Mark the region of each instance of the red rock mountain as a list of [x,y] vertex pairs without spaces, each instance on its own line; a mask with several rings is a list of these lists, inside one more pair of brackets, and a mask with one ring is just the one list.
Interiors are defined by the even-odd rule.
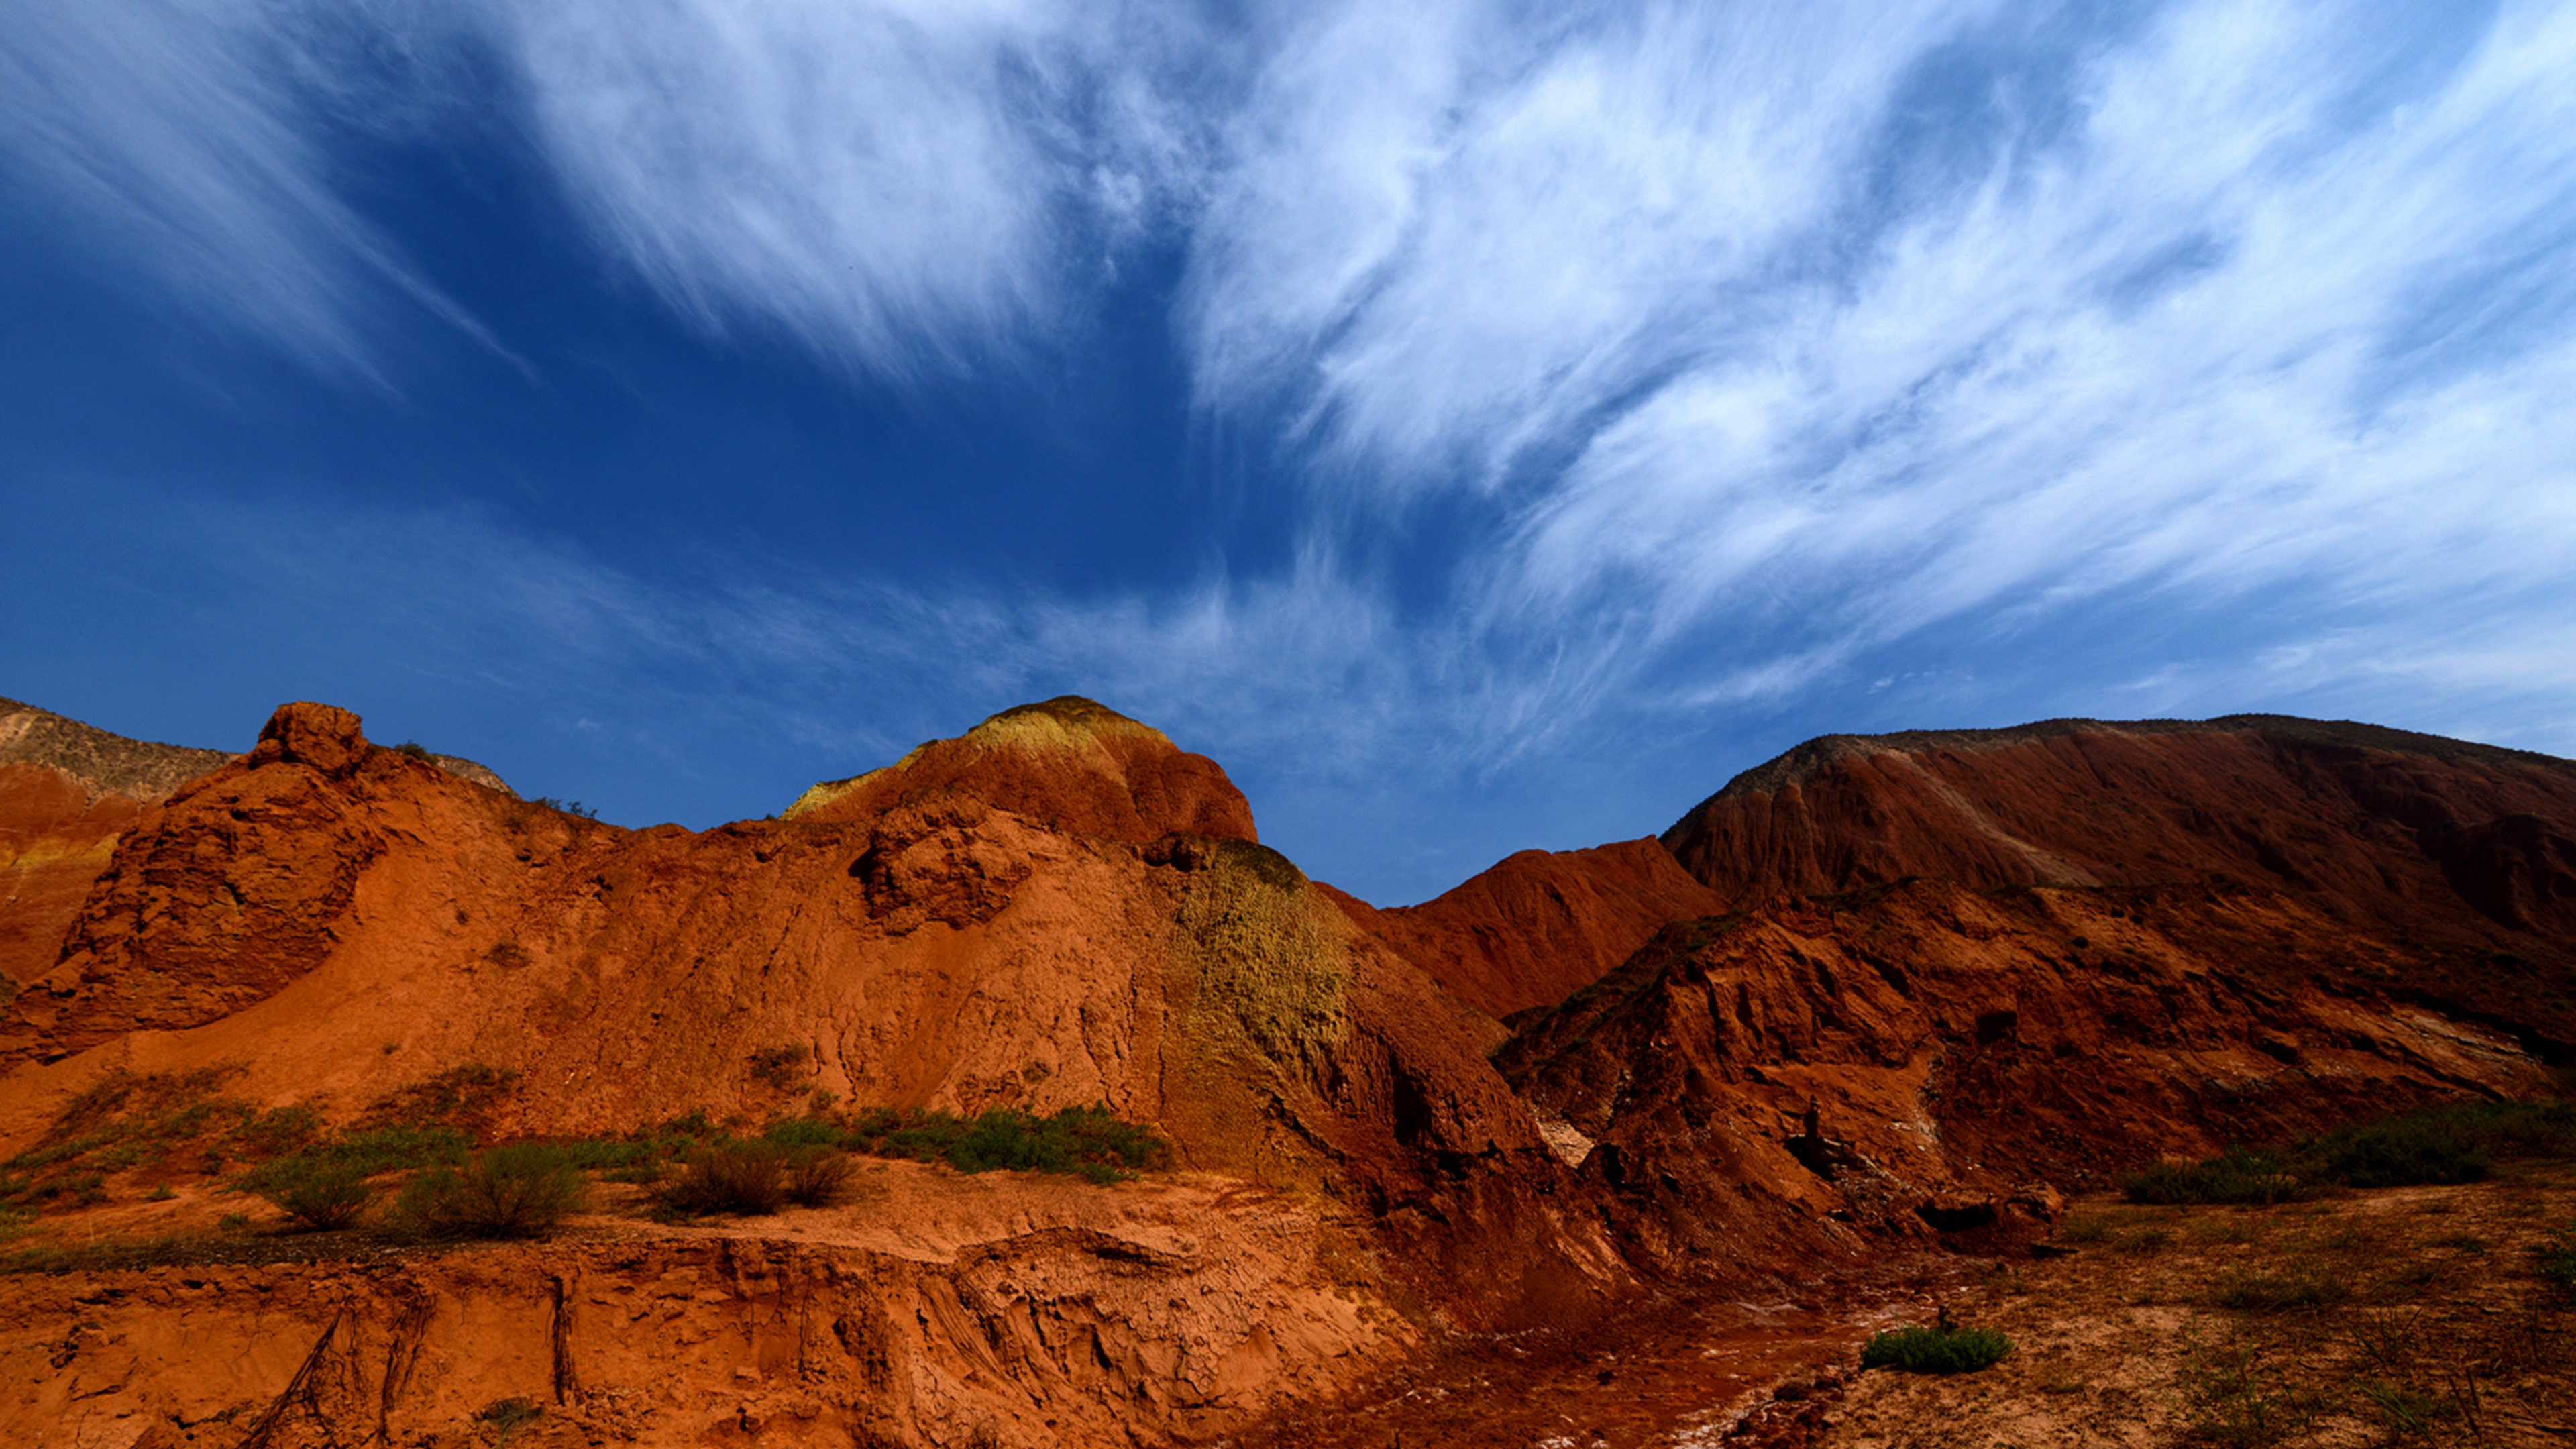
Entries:
[[2466,919],[2470,912],[2505,930],[2576,934],[2576,764],[2551,757],[2365,725],[2238,715],[2200,723],[2055,721],[2012,729],[1822,737],[1735,779],[1667,830],[1662,839],[1690,873],[1733,901],[1770,891],[1830,892],[1912,876],[1941,877],[1980,887],[2032,884],[2090,886],[2231,879],[2284,886],[2355,920],[2487,936]]
[[[69,746],[0,769],[14,895],[0,905],[0,1151],[23,1150],[88,1088],[216,1074],[235,1098],[347,1118],[387,1094],[470,1064],[511,1073],[494,1135],[615,1131],[694,1109],[760,1120],[824,1092],[840,1104],[1036,1109],[1102,1102],[1172,1140],[1177,1172],[1108,1190],[894,1169],[876,1206],[775,1230],[604,1225],[552,1261],[441,1256],[288,1294],[202,1268],[188,1288],[108,1282],[124,1299],[0,1288],[0,1364],[40,1387],[0,1432],[23,1439],[76,1398],[139,1426],[252,1413],[301,1362],[338,1365],[300,1401],[316,1430],[448,1434],[512,1388],[511,1362],[556,1363],[554,1431],[606,1442],[709,1443],[756,1420],[788,1442],[1082,1444],[1230,1433],[1292,1403],[1330,1401],[1457,1329],[1606,1326],[1604,1315],[1938,1243],[2009,1243],[2112,1168],[2432,1097],[2537,1092],[2576,1052],[2576,765],[2389,730],[2266,718],[1821,739],[1737,779],[1657,840],[1513,857],[1430,903],[1383,911],[1319,885],[1257,841],[1248,805],[1216,765],[1098,704],[1068,698],[1009,712],[880,771],[812,789],[780,820],[635,832],[564,814],[367,740],[355,716],[319,704],[282,707],[248,755],[162,760],[174,778],[123,794],[79,775]],[[182,1226],[234,1201],[175,1166],[105,1183],[109,1221]],[[107,1379],[53,1358],[74,1323],[106,1312],[126,1356]],[[195,1376],[163,1364],[180,1323],[229,1370]],[[391,1366],[438,1345],[416,1386]]]

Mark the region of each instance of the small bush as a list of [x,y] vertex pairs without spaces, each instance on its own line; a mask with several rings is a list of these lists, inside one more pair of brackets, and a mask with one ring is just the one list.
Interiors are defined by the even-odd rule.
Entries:
[[2543,1278],[2562,1289],[2576,1291],[2576,1224],[2571,1224],[2544,1242],[2538,1250],[2537,1268]]
[[2366,1380],[2358,1386],[2359,1395],[2376,1410],[2394,1437],[2430,1435],[2440,1422],[2457,1415],[2457,1407],[2447,1399],[2402,1385]]
[[762,1139],[784,1149],[840,1146],[844,1137],[843,1129],[828,1119],[808,1116],[787,1118],[771,1124],[762,1134]]
[[523,1397],[512,1397],[494,1402],[475,1414],[476,1421],[491,1425],[495,1432],[495,1443],[507,1445],[519,1430],[541,1418],[544,1412],[542,1405]]
[[256,1190],[259,1195],[309,1228],[328,1231],[347,1227],[359,1220],[377,1193],[361,1169],[349,1163],[298,1157],[295,1169],[270,1174]]
[[734,1142],[703,1148],[691,1157],[685,1170],[663,1190],[662,1201],[673,1210],[689,1214],[716,1213],[743,1215],[774,1215],[789,1199],[786,1152],[766,1142]]
[[1941,1374],[1978,1371],[2003,1360],[2011,1351],[2010,1339],[1998,1330],[1950,1327],[1908,1327],[1874,1334],[1862,1348],[1862,1368],[1893,1367],[1907,1372]]
[[537,1236],[552,1230],[587,1201],[587,1182],[564,1150],[543,1143],[494,1148],[476,1155],[462,1168],[434,1168],[410,1180],[397,1201],[395,1215],[416,1232],[433,1237],[511,1238]]
[[432,755],[426,748],[415,741],[407,740],[391,748],[397,753],[411,759],[426,763],[432,763]]
[[2319,1407],[2310,1398],[2295,1391],[2284,1379],[2279,1368],[2266,1360],[2253,1346],[2239,1341],[2208,1347],[2186,1337],[2185,1362],[2178,1377],[2191,1439],[2237,1449],[2256,1449],[2281,1443],[2313,1422]]
[[854,1168],[850,1157],[834,1148],[811,1148],[788,1155],[785,1166],[785,1192],[788,1199],[801,1206],[819,1207],[832,1205],[845,1199],[851,1190]]
[[363,1129],[441,1126],[469,1131],[479,1130],[517,1083],[517,1071],[471,1061],[398,1088],[370,1104],[356,1124]]
[[323,1135],[320,1113],[314,1107],[297,1105],[270,1109],[243,1122],[235,1131],[234,1141],[247,1155],[262,1159],[276,1157],[299,1151],[312,1145]]
[[2081,1245],[2096,1245],[2108,1241],[2111,1235],[2112,1222],[2109,1216],[2098,1213],[2082,1213],[2068,1216],[2059,1226],[2056,1236],[2062,1242]]

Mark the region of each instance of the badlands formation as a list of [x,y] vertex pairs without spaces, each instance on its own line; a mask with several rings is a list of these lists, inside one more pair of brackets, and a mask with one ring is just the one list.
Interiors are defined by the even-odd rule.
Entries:
[[[2260,716],[1819,739],[1734,780],[1657,837],[1562,853],[1522,852],[1427,904],[1378,910],[1260,845],[1249,805],[1216,764],[1097,704],[1069,698],[1013,710],[868,775],[817,785],[774,820],[626,830],[522,799],[472,763],[369,743],[356,716],[318,703],[282,706],[245,755],[144,745],[0,700],[0,1153],[31,1216],[10,1246],[57,1269],[0,1274],[0,1442],[113,1448],[610,1443],[936,1446],[1338,1441],[1336,1413],[1403,1382],[1524,1399],[1491,1366],[1635,1339],[1746,1297],[1820,1302],[1876,1265],[1938,1253],[2013,1253],[2119,1170],[2419,1102],[2541,1094],[2576,1056],[2576,764],[2366,726]],[[296,1234],[204,1150],[118,1160],[84,1193],[44,1195],[44,1173],[97,1107],[192,1083],[244,1111],[300,1107],[328,1126],[436,1082],[484,1082],[469,1126],[485,1142],[611,1136],[691,1114],[743,1124],[862,1108],[1107,1108],[1168,1142],[1168,1163],[1119,1183],[870,1160],[850,1202],[760,1218],[673,1219],[609,1185],[557,1236],[506,1245],[425,1245],[371,1232]]]

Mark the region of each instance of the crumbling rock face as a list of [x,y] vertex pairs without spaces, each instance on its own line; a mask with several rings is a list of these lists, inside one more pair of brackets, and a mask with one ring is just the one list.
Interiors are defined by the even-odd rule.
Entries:
[[0,1437],[14,1443],[74,1442],[97,1449],[167,1449],[191,1441],[290,1449],[352,1444],[487,1445],[501,1428],[514,1444],[910,1446],[1158,1443],[1225,1432],[1279,1405],[1345,1393],[1419,1341],[1365,1278],[1332,1258],[1340,1232],[1294,1201],[1181,1187],[1104,1228],[1060,1222],[930,1252],[707,1235],[480,1249],[376,1263],[161,1269],[0,1280]]
[[864,883],[870,915],[884,923],[889,935],[902,935],[934,920],[958,926],[987,922],[1009,903],[1012,891],[1032,872],[1027,855],[979,829],[992,813],[979,798],[951,787],[915,794],[877,818],[866,848],[851,867],[851,874]]
[[[2460,1092],[2507,1095],[2547,1089],[2548,1069],[2509,1037],[2413,1007],[2375,987],[2409,964],[2402,948],[2355,934],[2293,896],[2194,886],[2107,892],[2060,887],[1980,893],[1951,882],[1917,881],[1840,898],[1777,897],[1747,913],[1673,925],[1616,971],[1530,1023],[1495,1055],[1507,1078],[1534,1104],[1599,1143],[1584,1166],[1617,1195],[1617,1221],[1632,1260],[1680,1265],[1755,1243],[1781,1253],[1858,1252],[1858,1233],[1904,1240],[2043,1214],[2049,1185],[2084,1186],[2157,1153],[2198,1154]],[[2335,941],[2345,957],[2333,966],[2279,951],[2282,938]]]
[[[180,789],[170,801],[142,812],[70,929],[53,969],[20,995],[0,1029],[0,1044],[49,1060],[136,1029],[178,1029],[203,1024],[274,993],[329,954],[333,929],[349,909],[359,874],[383,847],[382,837],[322,781],[354,775],[369,752],[354,716],[315,705],[281,708],[254,754]],[[429,769],[389,755],[389,769]]]

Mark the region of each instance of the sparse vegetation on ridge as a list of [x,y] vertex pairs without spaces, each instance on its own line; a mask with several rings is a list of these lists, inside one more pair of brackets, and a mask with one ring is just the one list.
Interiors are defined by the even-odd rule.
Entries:
[[[265,1109],[218,1093],[218,1072],[153,1077],[111,1074],[68,1102],[37,1145],[0,1167],[0,1240],[35,1232],[38,1214],[106,1201],[110,1173],[141,1166],[155,1201],[171,1201],[170,1178],[213,1177],[218,1191],[254,1195],[275,1207],[298,1232],[349,1230],[373,1218],[370,1241],[535,1236],[552,1231],[587,1200],[592,1179],[663,1187],[653,1198],[666,1210],[687,1213],[771,1213],[788,1204],[818,1208],[846,1200],[854,1187],[853,1153],[939,1162],[969,1174],[999,1169],[1061,1173],[1109,1184],[1163,1163],[1169,1149],[1153,1128],[1121,1120],[1105,1106],[1070,1107],[1046,1116],[1000,1107],[970,1116],[926,1108],[832,1112],[829,1093],[808,1094],[804,1112],[746,1136],[698,1111],[620,1136],[482,1145],[517,1078],[509,1070],[472,1062],[402,1086],[375,1100],[344,1128],[327,1130],[320,1109],[304,1104]],[[242,1256],[212,1238],[180,1235],[142,1246],[26,1250],[7,1260],[14,1270],[63,1270],[84,1265]],[[795,1077],[808,1052],[797,1047],[755,1053],[754,1069]]]

